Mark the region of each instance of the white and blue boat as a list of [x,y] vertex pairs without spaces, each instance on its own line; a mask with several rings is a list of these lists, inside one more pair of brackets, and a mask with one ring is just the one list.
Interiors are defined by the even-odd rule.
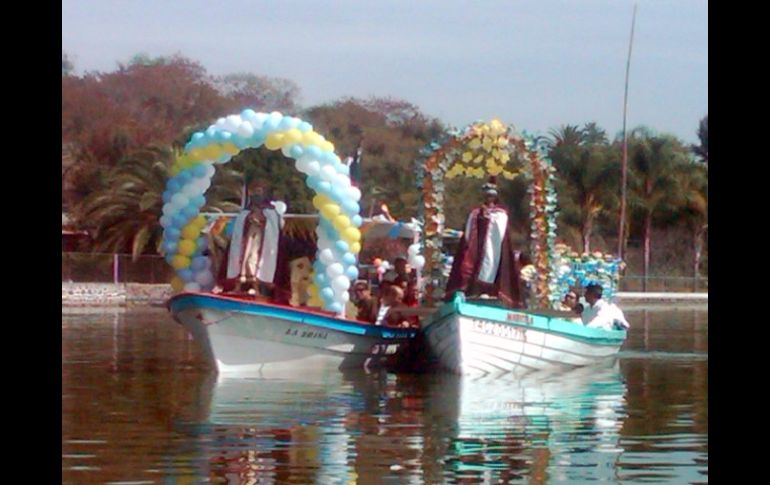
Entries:
[[536,311],[500,307],[489,301],[481,300],[467,301],[462,293],[458,291],[452,301],[440,306],[423,328],[430,351],[442,367],[458,374],[480,376],[510,373],[519,375],[534,371],[559,371],[607,362],[615,359],[626,337],[626,330],[609,330],[587,327],[572,318],[570,313],[550,310]]
[[322,375],[327,372],[355,368],[374,368],[397,364],[417,334],[417,329],[383,327],[341,318],[329,312],[307,307],[297,308],[256,301],[251,297],[235,297],[204,293],[185,292],[172,297],[167,304],[174,319],[185,327],[201,346],[205,355],[221,374],[243,376],[280,377],[284,375]]

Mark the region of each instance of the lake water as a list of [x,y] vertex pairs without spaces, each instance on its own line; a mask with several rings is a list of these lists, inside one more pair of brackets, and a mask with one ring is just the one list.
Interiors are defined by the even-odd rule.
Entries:
[[324,380],[221,379],[206,370],[195,342],[162,309],[96,310],[75,312],[62,309],[62,476],[64,484],[107,483],[117,484],[268,483],[400,484],[407,483],[580,483],[598,480],[621,483],[704,483],[708,481],[708,320],[706,307],[625,311],[633,328],[615,367],[574,371],[558,376],[524,378],[518,381],[472,380],[447,374],[407,375],[355,372],[330,375]]

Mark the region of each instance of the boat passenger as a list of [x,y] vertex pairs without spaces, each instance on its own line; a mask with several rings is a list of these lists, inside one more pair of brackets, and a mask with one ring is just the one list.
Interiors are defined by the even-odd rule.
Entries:
[[456,253],[446,289],[446,299],[451,301],[456,291],[464,291],[469,297],[484,294],[499,298],[508,307],[523,308],[520,279],[521,263],[512,250],[508,228],[509,214],[506,208],[500,204],[495,180],[492,176],[489,182],[483,185],[484,203],[470,212],[467,219],[464,232]]
[[582,321],[587,327],[600,328],[607,330],[618,329],[628,329],[630,326],[623,313],[617,306],[602,299],[603,289],[601,285],[593,283],[585,287],[584,297],[588,305],[583,310],[581,315]]
[[569,290],[565,295],[560,305],[560,310],[565,311],[574,311],[578,304],[578,297],[577,292],[573,290]]
[[393,285],[389,285],[383,292],[382,299],[382,303],[377,314],[375,325],[383,325],[393,327],[399,327],[408,328],[413,325],[408,318],[401,313],[401,309],[406,307],[403,303],[403,291],[400,287]]
[[354,299],[357,310],[357,318],[358,320],[370,323],[375,323],[378,315],[378,307],[377,302],[371,293],[371,289],[368,282],[364,280],[357,280],[353,287]]

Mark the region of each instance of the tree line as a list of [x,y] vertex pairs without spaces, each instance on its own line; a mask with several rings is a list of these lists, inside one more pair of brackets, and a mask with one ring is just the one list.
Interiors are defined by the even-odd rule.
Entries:
[[[213,76],[199,63],[180,55],[154,58],[139,54],[110,72],[88,72],[76,76],[72,57],[62,52],[62,209],[94,237],[89,250],[142,254],[157,254],[162,232],[158,221],[169,168],[193,132],[205,129],[218,118],[249,107],[257,111],[279,111],[305,119],[335,145],[341,158],[362,148],[362,209],[367,215],[385,201],[396,218],[407,219],[416,215],[420,197],[415,185],[414,165],[420,149],[449,128],[411,103],[397,98],[345,98],[321,105],[302,107],[300,87],[290,80],[249,73]],[[695,128],[700,143],[691,146],[671,135],[640,126],[628,133],[628,215],[626,227],[630,272],[707,273],[708,167],[708,115]],[[557,171],[557,190],[559,201],[559,238],[579,251],[614,251],[617,243],[622,135],[611,138],[594,122],[555,127],[545,135],[549,156]],[[312,212],[312,192],[282,154],[262,148],[244,150],[225,165],[219,166],[203,210],[236,210],[240,204],[243,183],[254,178],[270,180],[274,197],[287,201],[290,212]],[[447,182],[445,207],[448,227],[461,227],[469,206],[479,201],[478,180],[454,179]],[[529,233],[527,187],[522,177],[500,184],[501,198],[512,210],[512,226],[518,242],[525,243]],[[683,239],[691,258],[685,263],[682,256]]]

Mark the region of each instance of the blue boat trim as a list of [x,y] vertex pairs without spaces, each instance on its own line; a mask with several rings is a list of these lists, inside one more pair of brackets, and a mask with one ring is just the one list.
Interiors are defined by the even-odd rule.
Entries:
[[244,301],[221,296],[196,293],[183,293],[173,297],[168,303],[171,312],[179,312],[190,308],[199,309],[209,309],[249,314],[281,319],[301,324],[353,334],[386,339],[407,339],[414,338],[416,334],[416,329],[397,329],[350,321],[291,308],[256,302]]
[[[454,313],[467,317],[490,321],[499,324],[526,329],[532,329],[595,345],[617,346],[623,343],[627,334],[625,330],[606,330],[587,326],[555,317],[550,317],[522,310],[480,305],[465,302],[464,296],[458,292],[453,300],[440,307],[436,315],[436,321],[442,320]],[[529,324],[510,320],[510,316],[518,316],[529,320]]]

